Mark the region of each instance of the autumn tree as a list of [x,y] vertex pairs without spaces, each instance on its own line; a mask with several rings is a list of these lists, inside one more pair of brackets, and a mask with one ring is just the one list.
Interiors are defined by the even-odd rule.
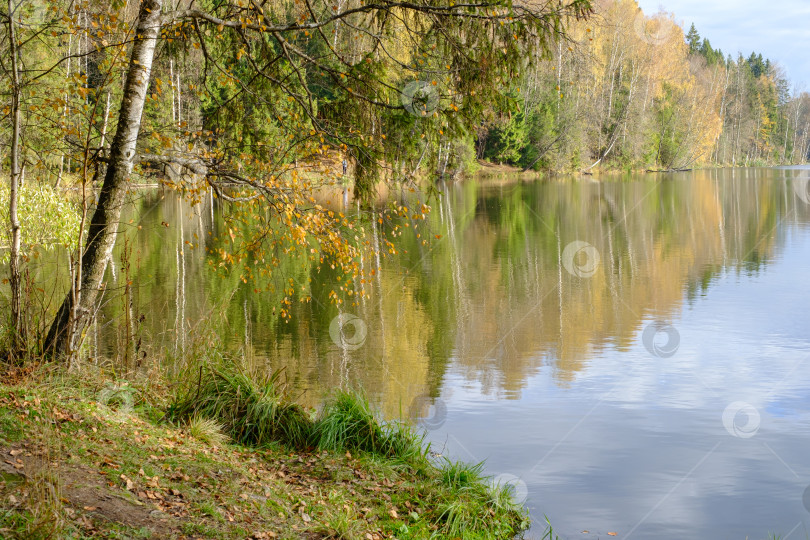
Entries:
[[48,122],[41,109],[48,92],[42,92],[41,86],[56,69],[63,59],[57,59],[43,51],[53,42],[58,16],[57,1],[43,0],[36,3],[9,1],[0,10],[3,31],[0,43],[0,68],[4,81],[3,95],[7,100],[4,109],[8,122],[0,131],[7,154],[8,185],[0,188],[0,198],[7,202],[7,212],[0,221],[8,225],[0,233],[2,249],[9,252],[0,254],[0,260],[9,263],[9,278],[3,283],[9,283],[10,297],[7,352],[11,357],[20,356],[24,351],[27,337],[22,290],[23,263],[31,254],[31,248],[38,245],[51,245],[66,230],[72,228],[64,223],[38,224],[23,231],[22,223],[31,224],[31,202],[39,202],[40,218],[51,215],[51,209],[63,207],[47,190],[36,193],[24,188],[25,175],[36,177],[41,171],[47,152],[40,144],[43,132],[56,131],[35,128]]
[[[564,35],[566,19],[586,17],[592,10],[588,0],[549,4],[498,0],[460,4],[453,2],[349,2],[336,6],[326,2],[272,2],[260,0],[183,4],[172,10],[161,0],[142,0],[133,34],[114,136],[108,150],[86,157],[86,161],[103,163],[107,171],[89,225],[74,293],[66,295],[44,343],[52,355],[66,355],[77,350],[104,285],[104,276],[115,242],[128,183],[136,163],[180,167],[194,175],[183,188],[192,195],[210,187],[221,199],[252,208],[251,215],[265,224],[251,229],[236,251],[219,253],[224,262],[247,257],[262,261],[271,252],[269,268],[277,256],[296,252],[339,268],[346,274],[358,273],[356,258],[364,241],[359,224],[316,203],[312,195],[327,174],[315,162],[332,150],[350,154],[356,164],[355,195],[368,204],[375,184],[386,172],[398,180],[420,165],[428,145],[447,148],[441,137],[459,136],[473,124],[485,104],[500,98],[508,80],[524,66],[525,60],[541,56],[554,38]],[[186,125],[171,137],[155,127],[160,121],[143,114],[169,87],[153,73],[162,55],[173,51],[200,54],[199,85],[189,85],[202,107],[200,126]],[[244,129],[231,129],[252,114]],[[399,166],[395,170],[389,160],[392,154]],[[301,170],[301,163],[312,164],[307,171]],[[230,116],[232,106],[242,113]]]

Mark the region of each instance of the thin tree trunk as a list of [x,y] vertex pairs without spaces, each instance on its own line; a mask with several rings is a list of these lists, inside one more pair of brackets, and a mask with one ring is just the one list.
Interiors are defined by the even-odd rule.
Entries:
[[[721,120],[721,134],[718,140],[718,145],[717,152],[715,158],[715,164],[717,165],[719,161],[719,144],[722,139],[722,135],[725,130],[726,122],[725,117],[726,97],[729,81],[729,71],[731,70],[726,69],[726,80],[723,87],[723,91],[721,100],[720,113],[719,115]],[[724,145],[724,152],[723,163],[725,166],[725,149],[728,145]]]
[[181,128],[182,120],[182,104],[181,97],[182,99],[181,79],[180,72],[179,67],[176,76],[177,104],[177,126]]
[[110,109],[110,93],[109,89],[106,93],[106,100],[104,116],[102,127],[100,142],[100,148],[104,148],[106,144],[106,140],[107,134],[109,117]]
[[794,125],[794,133],[792,139],[792,146],[791,150],[790,163],[792,164],[794,163],[797,140],[799,133],[799,121],[802,105],[802,100],[798,99],[796,107],[796,115]]
[[128,180],[133,167],[136,147],[161,22],[162,0],[143,0],[140,7],[137,29],[129,64],[116,131],[111,145],[108,165],[96,208],[89,227],[87,241],[76,278],[76,294],[69,293],[63,302],[51,326],[45,342],[45,350],[55,356],[69,356],[79,345],[85,329],[90,322],[97,296],[103,287],[103,277],[115,243]]
[[[71,69],[73,32],[71,32],[68,39],[67,61],[65,78],[69,80]],[[64,172],[65,158],[65,153],[63,152],[60,157],[59,171],[56,182],[55,187],[59,188],[60,187]],[[64,108],[63,115],[66,125],[69,121],[69,119],[68,112],[69,114],[68,102],[69,102],[67,93],[64,93],[64,100],[65,103]]]
[[177,123],[176,117],[175,90],[174,73],[173,64],[173,60],[170,59],[169,65],[169,69],[171,94],[171,99],[172,103],[171,107],[172,117],[172,122],[175,126]]
[[13,19],[14,7],[13,0],[8,0],[8,33],[10,46],[11,74],[11,108],[12,130],[10,154],[10,181],[9,204],[9,218],[11,231],[10,270],[11,302],[11,327],[12,336],[11,351],[15,356],[19,351],[22,341],[21,283],[20,262],[20,252],[21,234],[18,216],[19,179],[20,169],[19,161],[21,120],[20,101],[21,89],[19,75],[17,40]]

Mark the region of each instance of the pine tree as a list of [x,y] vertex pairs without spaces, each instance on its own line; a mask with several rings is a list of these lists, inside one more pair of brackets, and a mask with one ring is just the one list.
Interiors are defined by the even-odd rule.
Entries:
[[699,52],[701,43],[699,34],[693,22],[690,29],[686,35],[686,41],[689,47],[690,54],[695,54]]

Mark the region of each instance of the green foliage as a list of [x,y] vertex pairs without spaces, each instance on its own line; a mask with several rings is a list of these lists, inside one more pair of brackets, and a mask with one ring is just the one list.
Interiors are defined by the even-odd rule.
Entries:
[[500,163],[515,164],[522,160],[524,150],[528,143],[529,127],[522,112],[510,116],[490,129],[487,140],[487,144],[484,157],[489,160]]
[[707,64],[710,66],[721,64],[724,60],[724,55],[721,49],[713,49],[708,38],[704,38],[697,52],[706,59]]
[[553,144],[553,140],[559,136],[560,132],[564,130],[566,126],[560,125],[565,120],[556,118],[554,102],[549,100],[541,103],[531,111],[528,121],[527,138],[527,145],[518,162],[521,167],[537,170],[551,168],[551,162],[547,159],[548,151]]
[[698,52],[700,48],[700,36],[693,22],[686,36],[686,42],[689,47],[689,51],[692,55]]
[[753,51],[747,61],[748,67],[749,67],[754,78],[757,79],[761,76],[768,73],[770,66],[770,60],[763,59],[762,53],[758,54]]
[[674,98],[674,90],[666,85],[662,98],[656,101],[656,117],[658,129],[654,136],[657,148],[655,162],[667,168],[675,166],[684,150],[683,145],[683,137],[675,120],[676,116]]
[[[25,186],[19,190],[18,212],[21,229],[21,256],[30,256],[35,248],[52,249],[57,246],[74,247],[78,241],[81,215],[77,207],[66,198],[64,194],[48,186]],[[5,211],[0,214],[0,263],[7,262],[9,257],[10,237],[10,225],[8,219],[8,213]],[[9,188],[6,182],[0,185],[0,208],[7,209],[9,202]]]

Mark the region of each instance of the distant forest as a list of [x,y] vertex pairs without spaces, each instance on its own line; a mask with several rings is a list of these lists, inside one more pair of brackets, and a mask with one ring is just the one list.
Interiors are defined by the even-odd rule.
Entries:
[[510,110],[492,110],[476,135],[478,158],[530,168],[560,171],[587,169],[597,164],[610,168],[633,169],[675,169],[703,165],[738,166],[804,163],[807,159],[810,127],[810,94],[793,90],[780,65],[756,53],[733,56],[711,46],[709,38],[701,36],[693,24],[686,34],[670,14],[644,15],[634,0],[598,2],[596,14],[589,20],[577,22],[570,27],[570,40],[560,41],[551,56],[513,80],[512,91],[515,106]]

